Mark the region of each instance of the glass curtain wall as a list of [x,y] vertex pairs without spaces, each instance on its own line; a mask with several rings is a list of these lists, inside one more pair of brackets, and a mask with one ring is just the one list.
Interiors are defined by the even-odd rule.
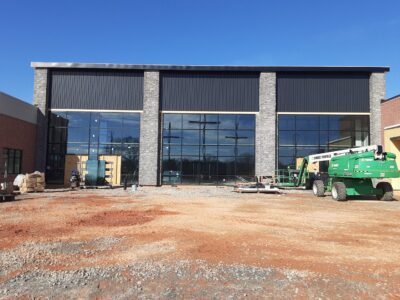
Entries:
[[163,114],[162,180],[164,184],[186,183],[191,184],[232,184],[243,178],[254,178],[255,158],[255,115],[206,114]]
[[278,115],[278,168],[283,169],[289,166],[294,168],[296,165],[296,159],[313,154],[350,148],[369,145],[369,116],[339,115]]
[[97,159],[101,155],[114,155],[121,156],[121,178],[124,179],[126,175],[128,182],[137,181],[139,148],[140,120],[140,113],[84,112],[55,112],[50,114],[48,138],[47,167],[47,180],[51,183],[62,183],[64,178],[65,156],[69,154],[74,155],[86,155],[91,159]]

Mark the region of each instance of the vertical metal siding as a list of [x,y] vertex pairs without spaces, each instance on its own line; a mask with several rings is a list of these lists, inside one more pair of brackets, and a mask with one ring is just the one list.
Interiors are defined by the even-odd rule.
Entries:
[[144,73],[141,71],[103,71],[77,70],[73,71],[67,70],[53,70],[51,78],[51,91],[50,102],[51,108],[68,109],[89,109],[142,110],[143,106],[143,77]]
[[342,73],[338,72],[324,73],[286,73],[282,72],[277,74],[277,112],[369,112],[369,73]]
[[165,111],[220,111],[257,112],[259,108],[259,73],[251,72],[161,72],[161,109]]

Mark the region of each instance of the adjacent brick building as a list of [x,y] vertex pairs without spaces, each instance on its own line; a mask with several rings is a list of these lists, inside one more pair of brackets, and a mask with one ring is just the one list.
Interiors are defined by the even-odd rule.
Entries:
[[4,174],[6,170],[8,174],[7,181],[9,182],[13,181],[16,175],[20,173],[34,172],[35,153],[36,137],[37,109],[33,106],[18,99],[4,93],[0,92],[0,182],[4,181]]
[[395,125],[399,125],[400,123],[400,94],[395,96],[387,99],[383,101],[382,101],[381,105],[382,123],[382,140],[383,142],[384,132],[384,128]]
[[[397,156],[397,163],[400,167],[400,95],[397,95],[386,100],[382,101],[381,105],[382,123],[382,140],[386,151],[395,153]],[[394,189],[400,189],[400,179],[392,179],[392,184]]]

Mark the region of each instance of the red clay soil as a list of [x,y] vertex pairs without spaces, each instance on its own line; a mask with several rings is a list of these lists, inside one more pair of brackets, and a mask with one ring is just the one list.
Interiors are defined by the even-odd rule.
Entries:
[[138,225],[153,221],[155,219],[159,216],[169,215],[173,215],[177,213],[165,211],[158,209],[149,209],[142,211],[127,211],[123,210],[109,211],[99,213],[86,218],[66,223],[67,225],[74,226],[130,226]]

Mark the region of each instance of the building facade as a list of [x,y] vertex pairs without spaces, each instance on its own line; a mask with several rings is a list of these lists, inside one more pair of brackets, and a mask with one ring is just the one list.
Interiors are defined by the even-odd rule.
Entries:
[[7,177],[6,182],[12,182],[17,174],[24,173],[29,173],[34,171],[36,136],[37,109],[35,107],[7,94],[0,92],[0,182],[5,181],[5,174]]
[[297,159],[309,154],[337,149],[381,143],[380,102],[385,96],[385,74],[390,69],[386,67],[250,67],[98,64],[63,63],[31,63],[35,71],[34,101],[40,112],[38,121],[37,168],[46,171],[48,180],[57,183],[65,182],[69,172],[76,164],[91,157],[113,161],[117,175],[116,184],[127,177],[129,182],[138,180],[140,185],[184,184],[229,184],[256,176],[272,176],[276,169],[295,165]]
[[[400,95],[382,101],[381,107],[382,121],[382,140],[384,144],[385,151],[394,153],[397,157],[396,161],[399,167],[400,165]],[[394,189],[400,190],[400,178],[392,179],[391,178],[391,182]]]

